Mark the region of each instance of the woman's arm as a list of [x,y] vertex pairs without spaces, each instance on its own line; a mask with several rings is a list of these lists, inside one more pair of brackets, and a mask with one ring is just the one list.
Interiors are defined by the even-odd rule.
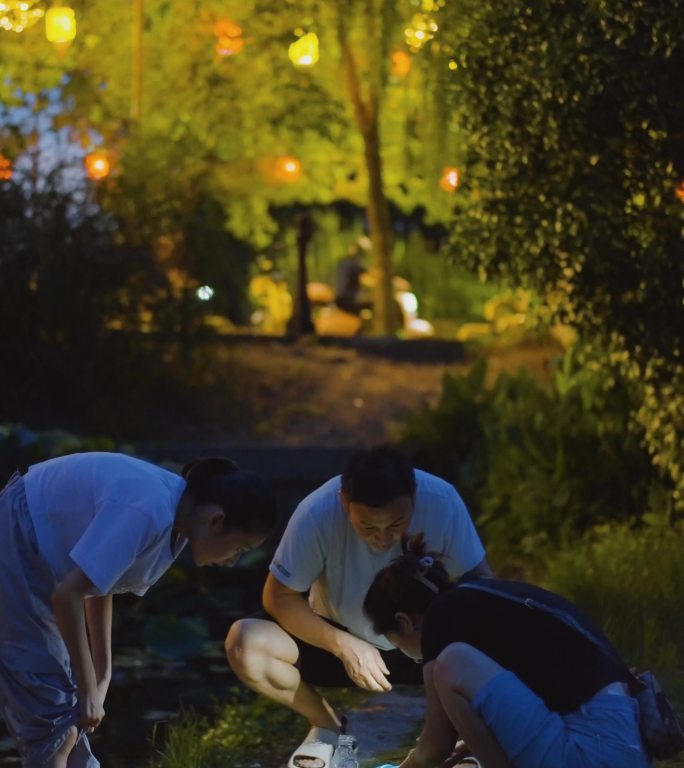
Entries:
[[80,569],[74,568],[64,579],[57,584],[52,594],[52,602],[58,626],[70,655],[71,664],[78,688],[78,696],[80,712],[79,727],[90,729],[97,727],[104,716],[103,699],[98,689],[98,682],[89,645],[85,615],[84,602],[86,598],[96,592],[94,585]]
[[457,739],[457,734],[451,722],[444,711],[433,681],[433,672],[434,662],[429,662],[423,666],[423,675],[426,699],[426,717],[423,729],[416,745],[401,764],[399,768],[438,768],[451,754]]
[[265,609],[280,625],[285,631],[310,644],[328,651],[336,656],[342,661],[349,676],[356,685],[366,690],[381,691],[391,690],[391,685],[386,676],[389,672],[377,648],[366,641],[331,625],[313,611],[304,596],[279,582],[273,575],[269,573],[263,591],[263,604]]
[[111,634],[112,624],[113,595],[107,595],[100,597],[91,597],[85,600],[85,615],[90,648],[98,689],[104,701],[111,680],[112,668]]

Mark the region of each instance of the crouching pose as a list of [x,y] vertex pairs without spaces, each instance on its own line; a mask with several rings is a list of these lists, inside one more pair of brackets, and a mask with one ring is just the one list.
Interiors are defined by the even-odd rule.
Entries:
[[395,648],[382,633],[374,633],[363,611],[363,600],[375,574],[401,552],[400,541],[405,531],[424,531],[432,546],[445,551],[444,566],[455,578],[467,572],[491,574],[481,542],[463,502],[453,486],[435,476],[414,469],[408,457],[394,447],[380,446],[351,455],[341,477],[334,477],[302,501],[291,518],[274,557],[262,596],[267,614],[233,623],[225,643],[230,667],[248,687],[304,716],[311,728],[288,762],[288,768],[329,768],[340,723],[337,715],[318,689],[357,686],[370,691],[387,691],[395,684],[421,685],[420,669]]
[[32,466],[26,475],[14,474],[0,496],[0,711],[19,750],[24,768],[97,768],[100,764],[92,755],[86,734],[95,730],[104,716],[104,702],[111,674],[112,593],[132,592],[141,596],[169,568],[187,542],[196,565],[230,565],[245,551],[261,544],[276,522],[276,503],[265,480],[237,469],[228,459],[204,459],[187,466],[182,476],[137,459],[114,453],[82,453],[49,460]]
[[[605,637],[575,606],[559,596],[528,584],[485,578],[466,577],[453,585],[437,555],[426,552],[422,534],[402,540],[403,554],[377,574],[365,598],[364,610],[377,634],[383,634],[415,661],[422,661],[427,706],[425,726],[415,747],[401,764],[401,768],[435,768],[448,759],[458,735],[485,768],[645,768],[650,765],[640,737],[637,706],[626,685],[630,673],[611,645],[603,652],[589,636],[606,643]],[[571,626],[549,611],[561,611],[576,624]]]

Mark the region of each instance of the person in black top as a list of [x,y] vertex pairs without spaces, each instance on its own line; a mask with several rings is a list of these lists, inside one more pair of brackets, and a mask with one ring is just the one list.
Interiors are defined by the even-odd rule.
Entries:
[[337,306],[345,312],[358,315],[362,310],[372,308],[372,301],[362,299],[362,292],[361,277],[368,271],[363,262],[365,252],[371,247],[368,238],[362,237],[350,247],[348,254],[339,261],[337,267],[335,287],[335,301]]
[[[377,574],[365,598],[364,610],[377,634],[383,634],[413,660],[422,663],[427,705],[425,725],[415,747],[399,768],[430,768],[455,764],[463,754],[471,753],[487,768],[646,768],[651,765],[639,734],[637,702],[629,695],[627,667],[597,627],[570,602],[556,594],[528,584],[490,578],[464,577],[453,585],[436,553],[426,553],[422,533],[402,540],[402,555]],[[548,612],[550,608],[568,613],[578,630]],[[586,635],[598,638],[609,646],[605,652]],[[466,745],[453,752],[458,735]]]

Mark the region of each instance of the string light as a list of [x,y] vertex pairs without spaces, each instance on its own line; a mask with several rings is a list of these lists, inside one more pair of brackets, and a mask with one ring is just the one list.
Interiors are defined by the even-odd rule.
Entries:
[[20,33],[34,24],[44,15],[44,11],[40,8],[32,8],[37,0],[3,0],[0,3],[0,29]]

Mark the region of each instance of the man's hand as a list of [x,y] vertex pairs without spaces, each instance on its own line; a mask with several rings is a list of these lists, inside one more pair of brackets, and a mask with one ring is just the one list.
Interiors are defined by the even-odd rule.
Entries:
[[389,672],[377,648],[366,641],[346,633],[346,635],[340,643],[340,647],[337,655],[343,663],[346,671],[351,680],[360,688],[372,691],[389,691],[392,687],[386,676]]

